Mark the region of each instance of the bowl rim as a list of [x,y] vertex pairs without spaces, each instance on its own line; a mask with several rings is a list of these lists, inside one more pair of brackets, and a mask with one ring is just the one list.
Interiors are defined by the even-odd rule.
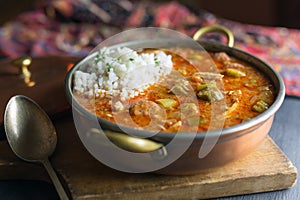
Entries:
[[[213,42],[209,41],[197,41],[205,50],[210,52],[219,51],[223,51],[236,58],[254,65],[250,62],[258,62],[254,67],[257,67],[260,71],[262,67],[258,67],[258,64],[264,67],[270,74],[266,75],[272,80],[273,84],[276,88],[277,92],[275,99],[273,103],[267,110],[255,117],[250,119],[249,121],[243,122],[239,124],[221,129],[215,130],[211,130],[202,132],[198,132],[195,134],[184,132],[180,132],[180,134],[175,134],[164,132],[156,133],[154,137],[150,137],[149,139],[158,140],[162,140],[161,139],[169,141],[176,135],[181,139],[190,139],[191,136],[197,139],[204,139],[204,137],[221,137],[226,137],[226,139],[231,136],[235,138],[241,136],[235,134],[239,132],[243,135],[253,131],[253,130],[257,128],[274,115],[281,106],[284,100],[285,96],[285,88],[284,83],[279,73],[276,71],[268,64],[259,58],[251,54],[241,50],[234,47],[229,47],[220,43]],[[95,56],[96,52],[93,52],[75,64],[68,72],[65,78],[64,84],[68,102],[70,103],[71,107],[75,106],[76,111],[78,111],[86,117],[93,117],[94,120],[96,116],[99,122],[100,123],[104,123],[105,127],[110,127],[111,130],[126,134],[122,130],[130,131],[131,134],[135,136],[146,136],[154,132],[149,131],[131,128],[127,126],[117,124],[97,116],[93,113],[84,108],[73,96],[72,87],[73,76],[78,67],[88,60]],[[245,58],[250,58],[251,60],[240,59],[237,55],[241,55]],[[121,43],[121,46],[124,46],[129,43]],[[119,45],[115,45],[110,47],[120,46]]]

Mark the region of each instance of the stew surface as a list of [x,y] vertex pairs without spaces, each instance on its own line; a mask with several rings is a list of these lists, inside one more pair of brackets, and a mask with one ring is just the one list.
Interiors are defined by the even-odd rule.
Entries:
[[[212,52],[208,54],[196,50],[180,48],[171,48],[167,50],[160,50],[172,56],[173,67],[173,71],[160,81],[148,87],[137,96],[122,101],[119,96],[99,95],[90,98],[74,91],[74,94],[80,104],[100,117],[119,124],[139,129],[144,129],[153,131],[170,132],[175,132],[180,131],[184,132],[213,130],[236,125],[257,116],[269,108],[274,101],[274,88],[271,81],[261,72],[248,64],[231,57],[223,52]],[[154,52],[159,50],[151,49],[146,49],[142,52]]]

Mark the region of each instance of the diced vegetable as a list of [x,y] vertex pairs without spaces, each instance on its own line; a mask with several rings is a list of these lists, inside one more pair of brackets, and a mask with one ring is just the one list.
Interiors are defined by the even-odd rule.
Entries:
[[273,94],[271,90],[267,91],[264,91],[260,93],[258,98],[262,100],[268,104],[270,104],[268,105],[272,104],[273,100]]
[[207,84],[208,83],[201,83],[203,84],[199,84],[197,88],[198,90],[198,91],[206,89],[208,87]]
[[214,81],[210,81],[212,82],[208,82],[200,84],[199,84],[197,88],[199,92],[200,91],[203,90],[207,88],[213,88],[217,87],[216,84],[216,82]]
[[177,101],[173,99],[159,99],[155,101],[157,102],[163,106],[163,107],[167,109],[172,109],[176,104],[177,106]]
[[242,120],[242,122],[246,122],[252,119],[250,118],[252,117],[245,116]]
[[265,101],[261,100],[257,102],[252,108],[252,110],[257,112],[261,113],[268,109],[269,106]]
[[187,120],[187,124],[190,126],[198,126],[200,124],[200,120],[198,116],[198,118],[194,117],[196,118],[188,118]]
[[269,91],[271,86],[272,85],[266,85],[258,87],[258,90],[261,91]]
[[192,117],[187,119],[187,124],[190,126],[196,126],[204,124],[208,122],[208,119],[203,117]]
[[217,88],[209,88],[199,91],[197,95],[200,99],[211,102],[215,102],[223,99],[224,97],[221,91]]
[[198,60],[202,60],[203,58],[203,56],[199,54],[192,54],[189,58]]
[[246,73],[243,72],[239,70],[231,68],[227,68],[229,69],[226,69],[225,74],[230,77],[236,78],[246,76]]
[[213,80],[212,82],[205,83],[198,86],[199,92],[198,91],[197,96],[201,99],[206,101],[213,102],[221,100],[225,97],[224,96],[221,91],[217,88],[216,84]]

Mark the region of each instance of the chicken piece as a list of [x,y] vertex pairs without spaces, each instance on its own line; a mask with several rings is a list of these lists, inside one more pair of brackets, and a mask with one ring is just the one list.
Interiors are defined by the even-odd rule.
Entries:
[[184,103],[180,105],[181,110],[181,114],[183,118],[185,118],[197,115],[199,114],[198,106],[196,104],[192,103]]
[[230,60],[232,59],[224,52],[218,52],[220,53],[215,53],[214,56],[215,59],[221,62],[231,61]]
[[229,90],[228,95],[230,99],[230,103],[227,103],[230,105],[226,107],[226,109],[225,116],[227,117],[231,116],[233,112],[237,109],[239,105],[240,99],[242,96],[242,91],[240,90],[236,90],[234,91],[230,91]]
[[239,63],[233,62],[228,62],[225,64],[225,68],[241,69],[245,68],[245,66]]
[[191,80],[195,82],[204,82],[208,80],[221,80],[223,77],[223,75],[218,73],[206,72],[197,72],[192,75]]
[[156,103],[152,101],[142,100],[138,100],[130,109],[130,114],[132,115],[139,116],[144,115],[142,116],[154,117],[154,119],[164,119],[165,117],[165,113],[163,108]]
[[193,91],[187,80],[182,79],[172,87],[172,88],[167,92],[172,93],[176,95],[187,95],[192,91]]

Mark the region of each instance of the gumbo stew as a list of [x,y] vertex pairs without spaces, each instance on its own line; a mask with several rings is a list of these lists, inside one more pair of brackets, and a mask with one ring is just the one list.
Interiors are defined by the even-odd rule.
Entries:
[[[246,63],[231,57],[224,52],[210,52],[209,54],[196,50],[176,47],[165,50],[151,49],[145,49],[141,52],[150,52],[163,51],[168,55],[172,55],[173,71],[164,77],[159,81],[149,86],[134,97],[124,100],[119,95],[113,97],[109,95],[95,95],[91,98],[76,92],[74,94],[80,104],[100,117],[115,123],[139,129],[144,129],[153,131],[170,132],[174,132],[181,131],[185,132],[194,131],[204,131],[214,129],[224,128],[236,125],[255,117],[269,108],[275,99],[274,87],[268,77],[254,67]],[[215,126],[216,122],[222,122],[222,126]]]

